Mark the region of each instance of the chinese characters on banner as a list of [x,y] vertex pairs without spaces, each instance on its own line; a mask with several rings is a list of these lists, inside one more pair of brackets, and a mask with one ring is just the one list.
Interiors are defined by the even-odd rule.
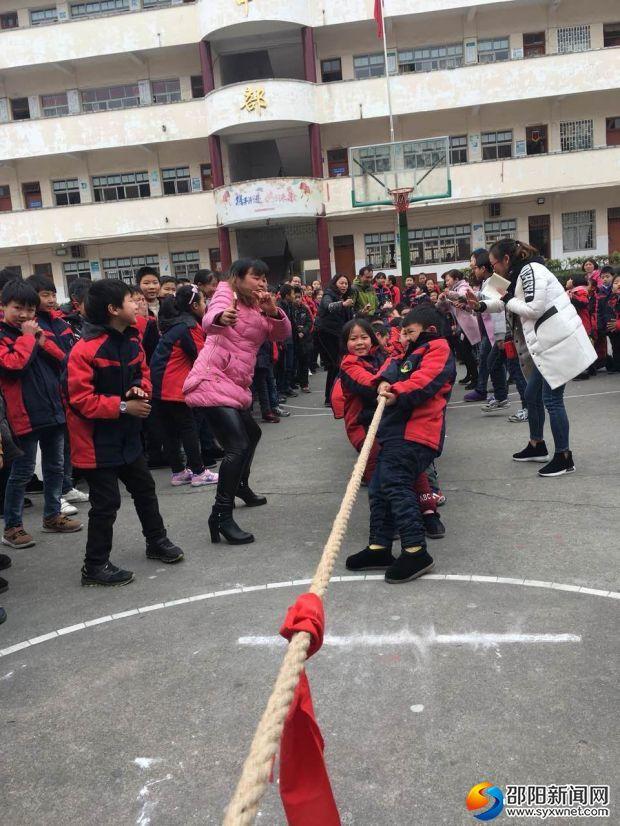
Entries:
[[273,178],[268,180],[242,182],[215,190],[215,198],[218,224],[224,224],[266,219],[272,217],[315,217],[324,214],[324,205],[322,183],[313,179]]

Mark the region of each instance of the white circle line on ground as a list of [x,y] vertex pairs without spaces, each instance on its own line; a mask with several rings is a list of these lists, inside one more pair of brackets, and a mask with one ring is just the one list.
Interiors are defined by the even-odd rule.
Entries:
[[[312,579],[298,579],[279,582],[247,586],[205,593],[131,609],[81,622],[34,637],[0,650],[0,658],[28,648],[90,627],[157,610],[209,599],[260,591],[301,586],[310,584]],[[419,580],[420,582],[433,581],[452,581],[508,585],[530,587],[603,597],[613,599],[620,599],[620,592],[610,591],[582,586],[544,581],[515,578],[478,575],[456,574],[428,574]],[[333,576],[329,582],[338,583],[384,580],[383,574],[362,574],[358,575]]]
[[[603,395],[618,394],[620,390],[612,390],[610,391],[605,391],[581,394],[564,395],[564,399],[586,398]],[[482,404],[482,401],[474,402],[466,402],[463,400],[459,401],[451,402],[446,406],[450,409],[465,409],[467,408],[476,409],[476,405]],[[518,393],[514,392],[508,394],[508,396],[518,396]]]

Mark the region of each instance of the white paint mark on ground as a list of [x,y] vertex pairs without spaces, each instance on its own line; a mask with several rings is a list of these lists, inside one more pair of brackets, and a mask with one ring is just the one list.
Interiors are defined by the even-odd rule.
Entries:
[[138,793],[137,801],[142,805],[136,821],[136,826],[149,826],[151,823],[151,817],[157,805],[157,801],[151,798],[151,787],[172,779],[172,775],[168,774],[160,779],[147,782]]
[[162,758],[136,757],[133,762],[137,766],[142,769],[149,769],[153,765],[162,762]]
[[410,710],[414,713],[421,713],[424,709],[424,705],[420,704],[415,704],[411,706],[410,705]]
[[0,679],[2,681],[10,679],[13,676],[14,672],[15,671],[10,671],[2,677]]
[[[406,629],[395,633],[379,634],[325,635],[323,645],[342,648],[399,646],[410,645],[422,652],[434,645],[462,645],[477,649],[488,649],[504,644],[541,644],[576,643],[581,642],[581,635],[570,634],[526,633],[488,633],[475,631],[466,633],[438,634],[432,628],[418,635]],[[261,647],[280,647],[288,644],[281,636],[255,636],[238,637],[238,645]]]

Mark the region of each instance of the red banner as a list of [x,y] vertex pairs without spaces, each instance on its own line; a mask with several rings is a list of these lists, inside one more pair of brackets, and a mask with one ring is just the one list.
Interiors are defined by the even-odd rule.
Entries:
[[[280,745],[280,793],[289,826],[340,826],[340,820],[324,760],[324,742],[314,712],[310,688],[305,671],[303,671],[296,689],[293,701],[285,722]],[[307,593],[300,596],[294,605],[289,608],[280,634],[290,641],[294,633],[306,630],[312,637],[308,658],[322,646],[325,621],[322,600],[315,595]]]
[[374,7],[374,18],[376,22],[377,26],[377,36],[379,39],[383,38],[383,0],[375,0]]

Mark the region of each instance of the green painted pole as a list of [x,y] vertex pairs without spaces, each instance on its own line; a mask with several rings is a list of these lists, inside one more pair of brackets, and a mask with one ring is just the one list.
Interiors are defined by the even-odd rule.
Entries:
[[404,289],[405,279],[410,275],[410,253],[408,235],[408,225],[407,212],[399,212],[399,232],[400,246],[401,268],[402,284]]

